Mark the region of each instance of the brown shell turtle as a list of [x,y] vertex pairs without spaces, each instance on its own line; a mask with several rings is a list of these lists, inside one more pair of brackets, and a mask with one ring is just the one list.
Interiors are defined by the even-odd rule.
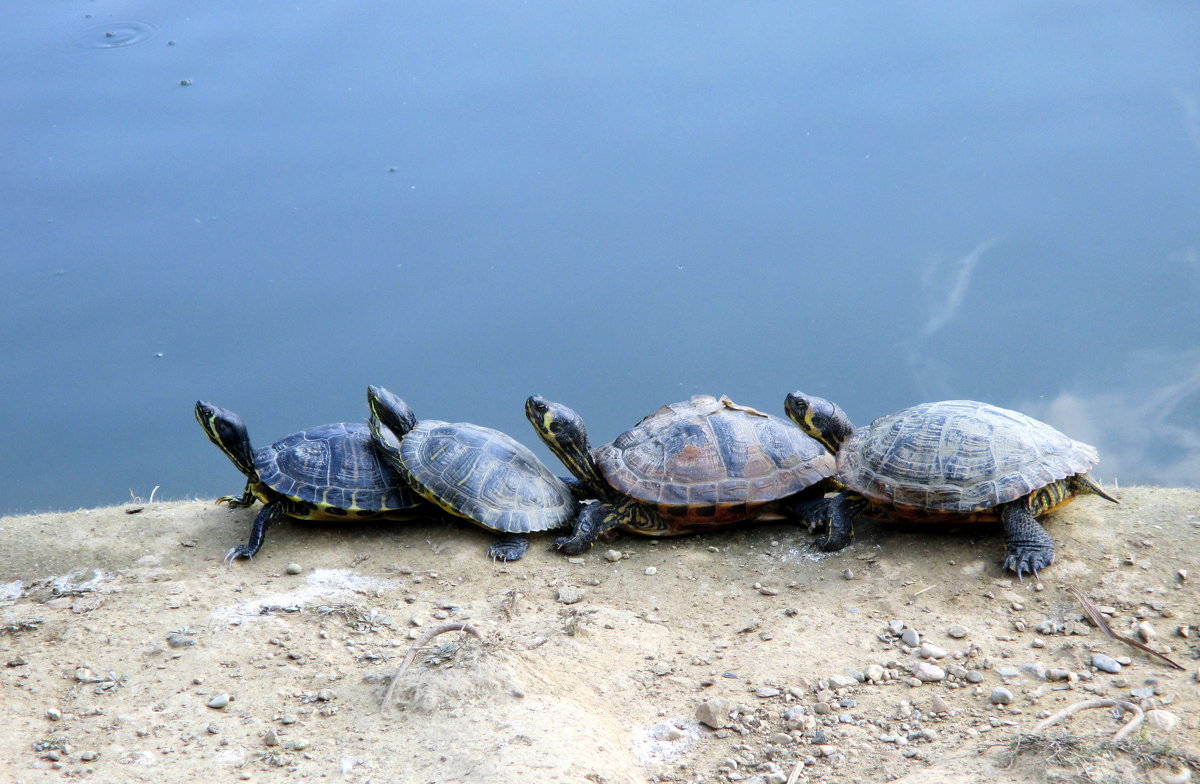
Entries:
[[1035,575],[1054,561],[1054,543],[1036,518],[1062,506],[1081,494],[1094,494],[1116,502],[1085,474],[1099,460],[1095,447],[1073,440],[1046,424],[1018,412],[975,401],[955,400],[921,404],[875,420],[869,426],[855,429],[841,407],[821,398],[794,391],[785,400],[785,409],[792,420],[837,455],[837,479],[846,489],[828,501],[825,511],[814,515],[814,521],[829,528],[822,550],[837,550],[851,543],[853,518],[860,513],[892,521],[929,520],[952,522],[1001,521],[1008,551],[1003,566],[1017,573],[1019,580],[1027,570]]
[[578,496],[599,500],[581,509],[571,536],[558,539],[555,545],[570,555],[586,551],[602,533],[618,528],[650,536],[669,536],[727,527],[748,521],[786,517],[805,519],[806,510],[823,498],[827,480],[834,471],[834,458],[819,443],[785,420],[734,403],[726,397],[699,396],[663,407],[611,442],[592,451],[582,419],[568,407],[534,395],[528,399],[525,413],[542,439],[579,481]]

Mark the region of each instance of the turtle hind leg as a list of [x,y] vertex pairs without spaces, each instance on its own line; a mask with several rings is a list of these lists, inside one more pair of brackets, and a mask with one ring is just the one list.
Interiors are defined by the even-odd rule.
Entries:
[[252,558],[261,547],[266,531],[280,520],[288,516],[294,511],[287,501],[274,501],[265,505],[260,511],[252,525],[249,539],[247,543],[233,547],[226,554],[223,560],[228,566],[239,557]]
[[568,555],[578,555],[587,551],[601,535],[616,528],[621,522],[622,518],[617,507],[611,504],[600,502],[581,504],[572,533],[569,537],[560,537],[555,540],[555,547]]
[[1002,506],[1000,515],[1006,543],[1007,554],[1003,565],[1005,569],[1016,572],[1020,582],[1025,572],[1029,572],[1036,578],[1040,570],[1053,564],[1055,547],[1054,541],[1030,512],[1024,498]]
[[495,561],[510,562],[518,560],[525,555],[529,547],[529,541],[526,536],[518,534],[504,534],[497,537],[487,550],[487,556]]

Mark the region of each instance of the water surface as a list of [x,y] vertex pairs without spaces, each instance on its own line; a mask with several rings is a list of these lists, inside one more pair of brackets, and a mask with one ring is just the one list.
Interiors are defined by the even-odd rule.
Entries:
[[1200,486],[1200,8],[1190,3],[1013,6],[850,3],[456,3],[174,3],[8,0],[0,11],[0,139],[6,154],[0,185],[0,356],[4,361],[0,514],[120,502],[132,495],[206,498],[240,489],[240,476],[198,429],[190,409],[198,397],[241,412],[259,446],[306,425],[363,418],[366,385],[383,384],[407,399],[421,416],[497,426],[538,448],[521,408],[531,392],[572,404],[604,442],[662,404],[704,391],[780,413],[784,394],[797,388],[837,399],[859,423],[922,400],[967,397],[1021,409],[1101,448],[1100,479]]

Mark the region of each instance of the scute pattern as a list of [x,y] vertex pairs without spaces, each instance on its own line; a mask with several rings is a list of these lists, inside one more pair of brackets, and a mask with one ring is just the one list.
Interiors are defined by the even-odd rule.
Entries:
[[282,495],[311,503],[322,509],[381,512],[405,509],[414,505],[418,499],[404,485],[398,474],[378,457],[367,426],[359,423],[338,423],[297,432],[255,452],[255,467],[262,482]]
[[575,502],[568,486],[544,466],[529,449],[503,432],[468,423],[447,423],[434,420],[423,420],[401,440],[401,461],[410,482],[429,499],[455,513],[469,518],[492,530],[508,533],[533,533],[561,527],[574,515]]
[[792,495],[834,474],[834,459],[820,444],[784,419],[762,414],[710,396],[696,396],[685,402],[665,406],[607,445],[599,447],[594,454],[608,482],[620,492],[642,502],[667,508],[687,507],[708,520],[719,522],[741,519],[758,506]]
[[945,401],[915,406],[874,421],[870,426],[855,430],[839,450],[837,461],[838,479],[867,498],[904,507],[958,513],[976,512],[1015,500],[1056,481],[1087,471],[1099,461],[1095,448],[1073,440],[1048,425],[1021,413],[973,401]]

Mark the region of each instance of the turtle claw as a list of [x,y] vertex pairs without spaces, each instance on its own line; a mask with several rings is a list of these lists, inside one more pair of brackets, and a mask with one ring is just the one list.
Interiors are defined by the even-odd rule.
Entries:
[[1051,565],[1053,561],[1053,551],[1041,548],[1028,548],[1011,552],[1007,555],[1002,568],[1017,573],[1018,581],[1023,583],[1023,577],[1025,573],[1031,574],[1035,580],[1038,579],[1039,571]]
[[564,553],[570,556],[580,555],[590,549],[591,543],[571,537],[559,537],[554,541],[555,548]]
[[528,550],[529,540],[522,536],[513,535],[499,538],[490,545],[486,554],[494,561],[511,562],[518,560],[524,556]]
[[245,557],[252,560],[254,553],[245,545],[239,545],[229,549],[222,560],[227,567],[232,568],[233,563],[240,557]]

